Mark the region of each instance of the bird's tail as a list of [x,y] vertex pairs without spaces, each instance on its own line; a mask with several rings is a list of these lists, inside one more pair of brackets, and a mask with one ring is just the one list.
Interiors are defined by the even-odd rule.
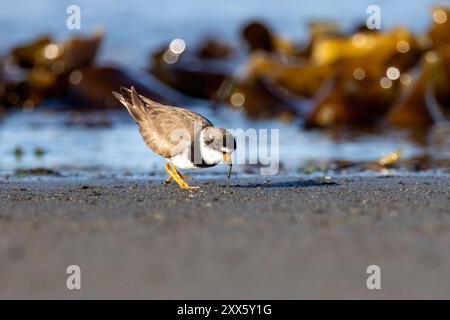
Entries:
[[141,122],[147,117],[148,113],[147,107],[132,85],[131,90],[127,88],[123,87],[120,88],[120,93],[115,92],[113,91],[112,93],[127,109],[133,119],[137,122]]

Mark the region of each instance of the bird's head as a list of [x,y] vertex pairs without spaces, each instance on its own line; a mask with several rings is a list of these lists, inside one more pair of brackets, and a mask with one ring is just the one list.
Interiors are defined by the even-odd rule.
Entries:
[[232,163],[231,162],[231,154],[236,148],[236,141],[234,137],[230,132],[222,128],[208,127],[203,129],[200,136],[200,141],[202,149],[202,155],[205,162],[210,164],[217,163],[223,160],[228,164]]

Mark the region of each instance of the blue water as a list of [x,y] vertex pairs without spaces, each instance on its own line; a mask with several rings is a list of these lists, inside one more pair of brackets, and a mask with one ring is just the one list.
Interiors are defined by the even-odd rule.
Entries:
[[[43,166],[70,172],[83,171],[100,171],[141,173],[146,172],[161,172],[164,161],[161,157],[149,151],[141,139],[135,123],[131,121],[125,111],[98,115],[97,117],[112,123],[110,127],[87,128],[83,126],[75,125],[66,126],[65,122],[73,117],[66,113],[46,111],[36,111],[31,113],[18,112],[10,115],[0,124],[0,172],[11,172],[17,168]],[[298,126],[272,121],[248,121],[242,115],[224,110],[214,114],[206,108],[200,107],[196,109],[225,128],[246,130],[250,128],[258,129],[276,129],[279,133],[279,160],[284,170],[295,172],[300,168],[317,161],[325,162],[335,160],[372,161],[389,152],[402,148],[404,159],[430,152],[429,148],[410,140],[406,132],[391,132],[387,133],[347,135],[338,139],[321,131],[302,132]],[[244,150],[244,145],[239,145],[234,161],[243,164],[250,164],[256,159],[252,156],[254,151]],[[45,155],[38,158],[34,153],[36,148],[44,149]],[[14,154],[15,147],[20,147],[24,155],[19,158]],[[203,172],[212,172],[225,169],[220,167],[209,169]],[[243,171],[243,167],[235,166],[236,172]]]

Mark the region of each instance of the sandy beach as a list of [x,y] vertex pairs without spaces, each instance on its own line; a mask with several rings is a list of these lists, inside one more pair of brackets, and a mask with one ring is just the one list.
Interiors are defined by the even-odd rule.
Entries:
[[[231,190],[226,190],[222,180],[200,180],[201,190],[184,191],[160,182],[118,178],[78,179],[59,177],[39,179],[14,177],[0,180],[0,298],[181,298],[185,299],[246,298],[450,298],[450,257],[448,247],[450,240],[450,177],[410,177],[353,177],[328,180],[318,179],[309,180],[252,178],[233,181]],[[82,290],[66,289],[66,267],[73,264],[80,266],[82,275]],[[366,286],[366,267],[374,264],[381,267],[381,290],[368,290]]]

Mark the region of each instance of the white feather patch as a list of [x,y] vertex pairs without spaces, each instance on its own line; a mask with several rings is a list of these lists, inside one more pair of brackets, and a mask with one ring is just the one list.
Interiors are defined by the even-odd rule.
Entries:
[[187,156],[185,153],[183,153],[175,156],[167,160],[177,167],[183,169],[196,169],[196,168],[193,163]]

